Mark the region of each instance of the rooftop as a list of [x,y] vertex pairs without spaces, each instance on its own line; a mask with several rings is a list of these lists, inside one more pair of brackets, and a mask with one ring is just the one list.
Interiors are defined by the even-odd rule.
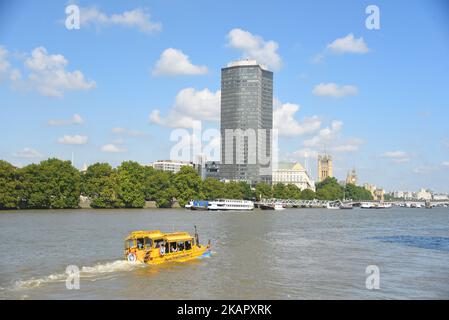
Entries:
[[241,59],[243,60],[239,60],[233,61],[227,64],[227,68],[241,66],[258,66],[263,69],[265,70],[269,70],[264,65],[260,64],[255,60],[247,59]]

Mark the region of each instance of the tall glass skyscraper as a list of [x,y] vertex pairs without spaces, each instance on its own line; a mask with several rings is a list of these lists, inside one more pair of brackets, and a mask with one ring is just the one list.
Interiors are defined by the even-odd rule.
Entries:
[[272,140],[273,118],[273,73],[253,60],[242,60],[227,64],[227,68],[222,68],[221,79],[221,160],[220,175],[221,179],[246,181],[252,184],[262,181],[272,183]]

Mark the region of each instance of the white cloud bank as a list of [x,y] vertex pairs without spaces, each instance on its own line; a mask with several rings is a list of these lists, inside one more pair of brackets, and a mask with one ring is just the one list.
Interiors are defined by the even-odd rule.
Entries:
[[152,72],[153,75],[158,76],[164,76],[187,75],[200,75],[205,74],[209,71],[206,66],[198,66],[194,65],[190,62],[189,57],[180,50],[172,48],[167,48],[169,49],[164,50],[156,64]]
[[318,131],[316,135],[303,141],[303,148],[298,150],[293,153],[293,156],[302,158],[311,157],[316,157],[321,149],[335,153],[350,153],[358,151],[361,145],[365,143],[362,139],[356,138],[351,138],[345,139],[341,138],[341,134],[343,127],[343,121],[333,120],[330,125]]
[[160,110],[156,109],[152,111],[149,118],[150,122],[156,124],[174,128],[192,128],[195,121],[218,121],[220,117],[220,107],[221,91],[212,92],[206,88],[199,91],[193,88],[186,88],[179,92],[176,97],[174,106],[169,110],[168,114],[165,118],[161,116]]
[[80,8],[80,27],[93,25],[97,27],[120,26],[132,28],[136,28],[143,33],[154,33],[162,30],[162,24],[159,22],[152,22],[150,14],[147,10],[139,8],[128,11],[124,11],[123,13],[108,15],[95,7]]
[[334,83],[321,83],[317,85],[314,88],[312,93],[317,96],[336,98],[342,98],[348,96],[353,96],[358,94],[358,89],[356,86],[350,85],[346,85],[340,86]]
[[87,144],[88,140],[88,138],[87,136],[79,135],[74,135],[72,136],[68,135],[64,135],[64,136],[58,139],[57,142],[61,144],[80,145],[82,145]]
[[27,148],[25,148],[14,153],[14,156],[20,158],[38,158],[42,157],[42,154],[36,150],[31,148],[25,147]]
[[111,153],[121,153],[126,152],[126,149],[122,148],[119,147],[114,144],[107,144],[103,146],[102,145],[101,150],[102,152]]
[[279,47],[278,43],[272,40],[266,41],[261,37],[241,29],[235,28],[227,34],[228,46],[242,51],[243,55],[242,58],[254,59],[271,69],[276,70],[280,69],[283,61],[277,51]]
[[96,83],[91,80],[86,80],[82,72],[78,70],[71,72],[64,70],[68,64],[68,62],[63,55],[57,54],[56,55],[48,54],[47,50],[43,47],[38,47],[33,50],[30,57],[25,61],[25,65],[30,71],[28,78],[28,86],[35,89],[41,94],[45,96],[62,97],[65,91],[88,90],[96,87]]
[[84,119],[78,114],[74,114],[71,119],[67,120],[61,119],[52,119],[48,121],[48,125],[53,126],[60,126],[79,125],[84,124]]
[[146,135],[145,133],[137,130],[134,130],[121,127],[114,127],[111,131],[115,134],[124,135],[132,137],[142,137]]
[[327,49],[334,53],[339,54],[351,53],[358,54],[364,54],[369,52],[369,49],[364,40],[363,37],[357,38],[353,37],[355,36],[351,33],[346,36],[335,40],[331,43],[327,45]]
[[411,160],[411,156],[406,152],[402,151],[397,150],[399,151],[390,151],[386,152],[381,156],[384,158],[390,159],[393,163],[395,163],[399,164],[408,162]]
[[321,126],[322,121],[318,116],[308,117],[310,118],[305,118],[302,122],[298,122],[295,118],[295,114],[299,111],[300,107],[299,105],[291,103],[287,103],[283,104],[276,100],[274,102],[275,108],[273,112],[273,127],[278,130],[280,136],[296,136],[314,132],[318,130]]
[[86,79],[81,71],[77,70],[73,71],[67,71],[68,61],[62,54],[49,54],[45,47],[38,47],[32,50],[30,54],[18,54],[22,56],[27,56],[23,64],[24,78],[20,70],[12,67],[11,61],[7,61],[8,53],[5,48],[0,47],[0,79],[7,77],[11,81],[13,89],[18,89],[32,91],[36,91],[41,95],[53,97],[63,97],[66,91],[90,90],[96,87],[95,81]]

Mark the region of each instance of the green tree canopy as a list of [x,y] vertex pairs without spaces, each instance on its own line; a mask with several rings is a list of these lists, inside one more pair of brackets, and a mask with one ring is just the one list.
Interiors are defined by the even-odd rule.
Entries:
[[118,198],[120,199],[121,205],[127,208],[140,208],[144,207],[145,203],[144,187],[145,173],[144,167],[136,162],[131,161],[127,161],[122,163],[116,170],[116,176],[118,187]]
[[301,193],[301,199],[306,200],[312,200],[316,199],[316,193],[312,190],[308,189],[304,189]]
[[265,182],[260,182],[256,184],[255,189],[255,195],[257,200],[265,199],[269,199],[273,197],[272,187],[270,185]]
[[344,188],[340,185],[336,179],[332,177],[327,177],[324,181],[320,182],[316,185],[316,197],[320,200],[332,200],[343,199],[344,195]]
[[181,167],[179,172],[174,175],[173,184],[176,190],[176,197],[180,205],[183,206],[193,199],[202,199],[204,196],[202,192],[202,182],[201,178],[193,167],[185,166]]
[[80,193],[81,191],[81,180],[79,171],[71,165],[70,161],[64,161],[56,159],[49,159],[38,164],[31,164],[19,170],[20,208],[74,208],[78,207]]
[[348,184],[346,185],[345,194],[345,198],[357,201],[362,200],[373,200],[373,196],[372,196],[371,192],[362,187],[357,186],[353,184]]
[[224,183],[214,178],[206,178],[203,182],[203,192],[205,199],[210,200],[214,200],[222,198],[226,197],[225,196],[225,194]]
[[17,189],[18,185],[18,176],[17,169],[12,165],[6,161],[0,160],[0,209],[14,209],[18,208],[19,204],[19,194]]

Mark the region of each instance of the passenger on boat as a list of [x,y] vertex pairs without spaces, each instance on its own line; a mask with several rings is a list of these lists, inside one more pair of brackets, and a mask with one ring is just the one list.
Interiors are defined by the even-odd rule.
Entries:
[[170,252],[177,252],[178,251],[176,247],[176,243],[174,242],[170,244],[171,246]]
[[190,241],[186,241],[185,248],[186,250],[190,250],[191,248],[191,242]]
[[137,245],[138,249],[143,249],[144,244],[144,240],[142,239],[137,239]]
[[165,246],[162,242],[160,245],[160,250],[159,248],[160,255],[164,255],[165,253]]

